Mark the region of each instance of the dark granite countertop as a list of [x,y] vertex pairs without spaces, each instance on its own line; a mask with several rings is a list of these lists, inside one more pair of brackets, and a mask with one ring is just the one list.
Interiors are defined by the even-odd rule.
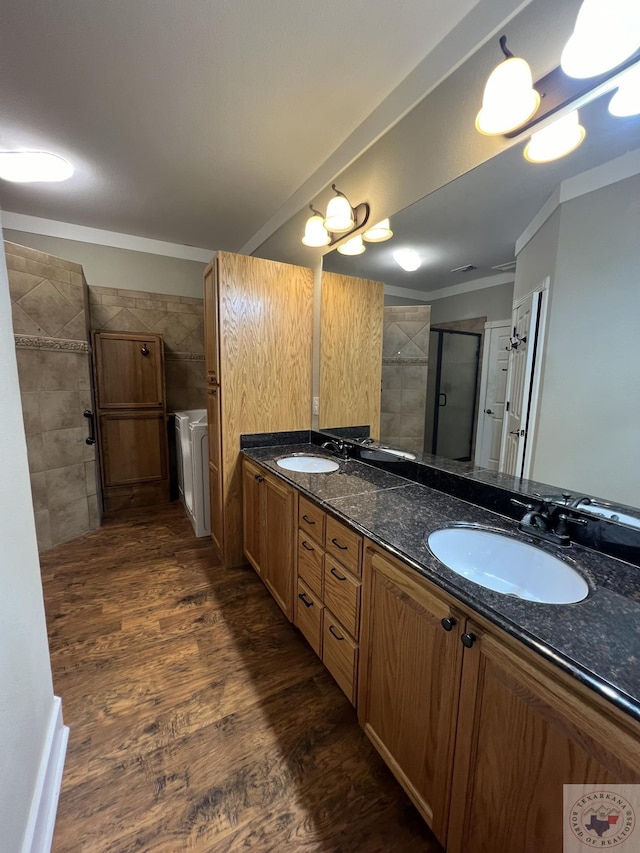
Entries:
[[[355,460],[341,461],[339,470],[329,474],[310,474],[282,470],[275,463],[279,457],[300,453],[331,456],[312,444],[244,448],[244,453],[395,555],[471,609],[488,619],[640,721],[640,568],[573,543],[568,549],[552,546],[518,533],[515,521],[460,499]],[[589,583],[590,593],[584,601],[568,605],[552,605],[536,603],[496,593],[462,578],[439,562],[425,545],[425,535],[452,522],[471,522],[513,533],[554,555],[573,563]]]

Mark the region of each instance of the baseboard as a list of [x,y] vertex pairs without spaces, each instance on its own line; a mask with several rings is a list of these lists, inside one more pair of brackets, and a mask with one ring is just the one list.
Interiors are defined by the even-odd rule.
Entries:
[[51,712],[30,812],[21,853],[50,853],[69,733],[69,729],[63,723],[61,698],[55,696]]

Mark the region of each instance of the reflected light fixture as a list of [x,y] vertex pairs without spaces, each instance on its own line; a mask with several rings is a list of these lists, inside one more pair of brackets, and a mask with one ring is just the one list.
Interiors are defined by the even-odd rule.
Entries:
[[625,117],[640,114],[640,62],[637,65],[633,66],[620,78],[619,85],[609,104],[609,112],[616,117]]
[[362,235],[357,235],[339,246],[338,247],[338,252],[344,255],[351,256],[359,255],[365,252],[365,247],[362,239]]
[[581,144],[585,137],[585,129],[579,123],[578,111],[574,110],[541,130],[533,134],[524,151],[525,158],[532,163],[544,163],[558,159],[572,152]]
[[500,135],[516,129],[530,119],[538,109],[540,102],[540,95],[533,87],[532,73],[528,64],[524,59],[516,57],[506,48],[506,36],[500,37],[500,46],[506,58],[492,72],[485,86],[482,108],[477,115],[475,126],[480,133],[487,135]]
[[367,242],[382,242],[389,239],[394,235],[390,227],[390,220],[388,218],[382,220],[365,231],[362,235],[363,239]]
[[12,182],[24,183],[31,182],[59,182],[69,179],[73,174],[73,168],[69,162],[60,156],[44,151],[2,151],[0,155],[0,179]]
[[572,78],[587,78],[602,74],[618,66],[637,51],[640,46],[640,3],[636,0],[583,0],[573,32],[564,48],[561,59],[562,70]]
[[331,238],[324,225],[322,215],[310,205],[309,206],[313,215],[307,219],[305,226],[305,232],[301,242],[308,247],[322,247],[329,244]]
[[329,231],[335,233],[343,233],[352,229],[355,223],[353,210],[346,196],[337,189],[335,184],[331,184],[336,196],[330,200],[328,204],[324,221],[324,227]]
[[411,272],[416,270],[420,267],[422,262],[415,250],[408,248],[402,248],[393,252],[393,258],[404,271]]

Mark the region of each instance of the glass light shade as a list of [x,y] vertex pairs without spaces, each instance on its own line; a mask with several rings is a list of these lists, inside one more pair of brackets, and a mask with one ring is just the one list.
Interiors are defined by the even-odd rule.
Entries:
[[534,163],[540,163],[549,162],[560,158],[570,153],[580,145],[585,137],[585,130],[579,123],[578,111],[575,110],[538,132],[533,134],[524,151],[524,155],[527,160]]
[[44,151],[8,151],[0,152],[0,178],[7,181],[23,183],[28,182],[58,182],[66,180],[72,176],[73,168],[70,163],[61,157]]
[[422,261],[416,252],[412,249],[408,248],[400,249],[393,252],[393,257],[394,259],[402,269],[409,272],[417,270],[421,265]]
[[324,226],[329,232],[338,233],[348,231],[354,227],[353,211],[349,202],[344,196],[337,195],[328,202],[328,204],[324,221]]
[[561,58],[561,67],[566,74],[575,78],[586,78],[598,75],[616,67],[634,53],[640,45],[640,5],[637,0],[584,0],[577,17],[575,28],[563,51]]
[[338,252],[344,255],[352,256],[364,253],[365,249],[361,235],[357,235],[338,247]]
[[499,135],[515,130],[535,114],[540,104],[540,95],[533,87],[532,75],[528,63],[521,58],[511,57],[502,62],[494,70],[487,81],[484,92],[483,105],[476,118],[476,130],[486,135]]
[[310,247],[321,247],[330,244],[330,237],[323,223],[323,218],[319,215],[314,215],[308,218],[305,227],[305,233],[302,239],[303,244]]
[[619,117],[625,117],[640,114],[640,64],[629,69],[620,80],[617,92],[613,96],[609,104],[609,112],[613,115]]
[[362,236],[365,241],[370,242],[382,242],[392,237],[393,233],[390,228],[390,223],[389,218],[386,218],[365,231]]

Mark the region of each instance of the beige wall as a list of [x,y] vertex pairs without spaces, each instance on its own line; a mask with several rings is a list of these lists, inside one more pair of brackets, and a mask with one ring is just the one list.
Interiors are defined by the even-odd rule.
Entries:
[[91,287],[104,287],[202,298],[204,263],[83,242],[5,229],[4,235],[6,239],[82,265],[87,282]]
[[86,287],[81,266],[9,242],[5,244],[22,405],[38,544],[41,551],[99,527],[96,448],[85,443],[89,428],[82,411],[93,408],[91,386]]
[[2,473],[0,480],[0,541],[3,545],[0,563],[0,786],[0,821],[2,850],[21,851],[37,786],[47,730],[54,707],[53,690],[33,512],[28,475],[28,464],[10,306],[9,287],[3,248],[0,244],[0,386],[2,398],[3,428],[0,434],[0,462]]

